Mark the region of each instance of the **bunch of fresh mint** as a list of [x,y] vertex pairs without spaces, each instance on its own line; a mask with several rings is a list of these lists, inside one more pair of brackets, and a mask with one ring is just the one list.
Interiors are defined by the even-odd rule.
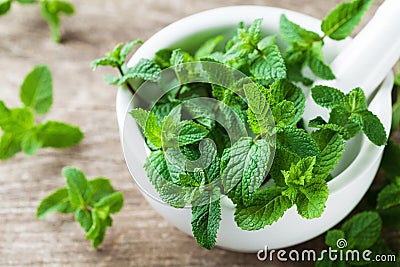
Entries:
[[79,143],[83,138],[83,134],[79,128],[62,122],[54,121],[48,121],[39,123],[35,123],[35,114],[41,115],[47,113],[51,108],[53,101],[53,93],[52,78],[50,70],[45,65],[38,65],[27,75],[20,89],[20,99],[24,106],[21,108],[8,109],[3,101],[0,101],[0,127],[3,132],[0,141],[0,160],[4,160],[10,158],[21,151],[28,155],[34,155],[38,149],[47,147],[60,148],[70,147]]
[[44,219],[46,215],[52,212],[69,213],[74,213],[76,222],[77,220],[86,233],[86,239],[92,240],[92,245],[95,249],[103,242],[107,227],[111,227],[113,221],[110,215],[119,212],[123,205],[123,196],[121,192],[116,192],[107,178],[99,177],[88,181],[83,172],[73,167],[64,167],[61,174],[66,178],[67,187],[60,188],[43,199],[37,209],[37,219]]
[[53,41],[57,43],[61,41],[60,28],[60,14],[73,15],[75,11],[73,4],[67,1],[59,0],[0,0],[0,16],[6,14],[11,8],[13,2],[17,2],[21,4],[39,4],[43,18],[46,20],[49,25],[52,35]]
[[[197,61],[218,63],[230,68],[236,68],[256,83],[238,88],[225,88],[218,85],[198,82],[178,86],[156,102],[151,110],[135,109],[129,112],[142,129],[148,146],[152,150],[144,167],[149,178],[163,201],[177,208],[192,204],[192,232],[200,246],[210,249],[214,247],[221,217],[220,200],[213,201],[211,192],[208,200],[197,205],[196,190],[182,196],[165,186],[165,182],[179,187],[198,188],[205,185],[210,185],[220,178],[224,181],[221,186],[211,189],[228,196],[236,206],[235,221],[243,230],[257,230],[273,223],[283,216],[285,211],[295,205],[299,214],[308,219],[319,217],[323,213],[329,193],[326,180],[331,179],[330,173],[338,163],[344,151],[345,142],[362,130],[375,145],[386,145],[386,133],[378,118],[368,110],[364,93],[359,87],[346,94],[334,88],[319,86],[312,88],[312,97],[317,104],[331,110],[328,123],[320,117],[310,120],[309,127],[319,128],[309,133],[304,130],[302,117],[306,99],[301,89],[294,82],[312,83],[310,79],[303,76],[302,71],[306,65],[318,76],[325,79],[333,79],[334,75],[323,59],[322,51],[323,41],[326,36],[338,40],[343,39],[349,35],[372,1],[356,0],[350,3],[342,3],[324,19],[320,29],[325,33],[322,37],[295,24],[282,15],[280,25],[282,37],[289,45],[283,56],[277,44],[277,36],[262,36],[261,28],[262,20],[257,18],[250,26],[240,23],[236,32],[230,39],[224,42],[222,36],[217,36],[206,41],[192,54],[181,49],[162,49],[156,53],[153,60],[143,59],[130,69],[125,64],[125,57],[138,41],[126,44],[120,44],[104,58],[92,62],[93,70],[99,65],[117,67],[120,72],[120,77],[105,78],[111,84],[125,85],[134,92],[131,81],[140,79],[160,82],[162,70],[171,67],[178,71],[183,64]],[[181,114],[197,114],[196,106],[185,104],[185,111],[170,113],[180,104],[201,95],[210,96],[223,104],[213,111],[224,112],[222,106],[229,107],[246,126],[248,136],[231,143],[227,131],[218,123],[205,118],[187,119]],[[177,153],[169,144],[174,139],[181,153],[189,160],[198,160],[207,151],[212,161],[207,168],[196,168],[186,171],[176,167]],[[267,117],[270,109],[275,121],[276,146],[271,145],[264,137],[271,134],[271,127]],[[274,149],[275,157],[269,174],[265,177],[264,173]],[[215,155],[212,145],[206,139],[212,139],[216,145]]]

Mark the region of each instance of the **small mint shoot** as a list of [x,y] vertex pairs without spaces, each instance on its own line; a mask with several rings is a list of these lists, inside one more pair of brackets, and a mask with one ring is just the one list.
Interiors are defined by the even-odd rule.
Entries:
[[123,205],[124,199],[121,192],[116,192],[111,184],[109,179],[101,177],[96,178],[92,180],[88,180],[83,172],[74,167],[64,167],[61,174],[66,178],[66,182],[67,186],[59,189],[44,198],[40,203],[37,209],[36,217],[43,220],[49,213],[56,212],[68,214],[74,214],[74,218],[81,226],[86,233],[86,239],[91,240],[93,248],[97,248],[102,242],[106,232],[106,228],[112,226],[112,220],[111,215],[120,211]]

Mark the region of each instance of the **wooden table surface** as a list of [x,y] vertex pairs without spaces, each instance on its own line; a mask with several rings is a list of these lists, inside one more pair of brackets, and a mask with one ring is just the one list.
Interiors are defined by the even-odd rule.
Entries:
[[[336,0],[315,1],[311,0],[254,0],[250,1],[230,0],[167,0],[117,0],[73,0],[77,10],[76,15],[62,20],[63,43],[57,45],[51,41],[47,25],[41,17],[37,6],[21,6],[15,3],[10,13],[0,18],[0,98],[13,107],[20,105],[18,95],[23,78],[37,63],[47,64],[52,70],[54,82],[54,104],[51,112],[40,119],[55,119],[79,125],[86,136],[81,144],[70,149],[58,150],[44,149],[32,157],[20,154],[10,160],[0,163],[0,266],[215,266],[266,266],[267,262],[259,262],[255,254],[236,253],[216,248],[210,252],[200,248],[193,239],[175,228],[154,211],[145,201],[130,177],[122,155],[117,128],[115,109],[116,89],[103,83],[102,75],[113,70],[101,69],[97,72],[92,72],[89,65],[92,60],[101,56],[118,42],[139,38],[145,40],[162,28],[178,19],[197,12],[217,7],[242,4],[251,4],[277,6],[302,12],[321,18],[340,1]],[[89,177],[102,176],[110,177],[116,188],[124,193],[125,205],[121,213],[116,214],[113,227],[109,228],[104,242],[98,251],[91,249],[89,241],[85,240],[83,231],[70,215],[51,214],[44,222],[35,220],[35,211],[40,199],[65,183],[60,173],[62,167],[72,165],[82,169]],[[299,249],[323,248],[323,236],[295,247]],[[381,1],[376,1],[364,20],[363,25],[369,19]],[[284,263],[274,262],[268,266],[280,266]]]

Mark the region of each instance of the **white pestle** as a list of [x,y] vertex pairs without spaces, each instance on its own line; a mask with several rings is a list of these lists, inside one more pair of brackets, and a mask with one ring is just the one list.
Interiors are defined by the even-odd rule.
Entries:
[[[399,59],[400,55],[400,0],[385,0],[378,9],[374,16],[370,21],[345,49],[339,53],[330,65],[337,79],[331,81],[319,80],[315,81],[313,85],[325,85],[333,87],[347,93],[352,89],[356,87],[361,87],[365,92],[367,99],[370,99],[375,90]],[[304,115],[305,120],[307,121],[321,114],[324,119],[328,119],[328,111],[316,105],[309,94]]]

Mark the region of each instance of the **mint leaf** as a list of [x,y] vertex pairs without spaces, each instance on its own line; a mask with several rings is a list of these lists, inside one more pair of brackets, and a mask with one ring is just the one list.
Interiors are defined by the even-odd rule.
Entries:
[[20,96],[22,102],[24,103],[25,107],[29,107],[35,110],[39,114],[44,114],[48,112],[51,107],[53,101],[52,92],[52,78],[51,73],[48,67],[44,65],[38,65],[27,75],[21,87]]
[[286,15],[282,14],[280,18],[280,32],[284,41],[288,43],[292,43],[307,44],[320,40],[321,38],[317,33],[310,31],[306,30],[297,24],[296,24],[292,22],[287,19]]
[[44,147],[63,148],[70,147],[77,144],[81,142],[84,136],[80,129],[78,127],[70,125],[65,123],[53,121],[49,121],[38,125],[36,131],[38,141],[41,142],[43,148]]
[[339,90],[335,88],[327,86],[319,85],[318,85],[311,88],[311,93],[312,97],[316,104],[326,108],[330,108],[341,107],[345,105],[347,99],[345,94]]
[[206,42],[204,42],[196,52],[194,56],[195,59],[198,60],[204,57],[211,55],[216,47],[224,38],[223,36],[216,36],[216,37],[208,39]]
[[268,225],[270,225],[276,221],[283,216],[284,212],[288,209],[293,205],[289,198],[285,196],[281,195],[282,189],[274,186],[275,187],[266,187],[262,189],[257,191],[253,196],[251,205],[245,206],[238,204],[235,211],[235,220],[240,228],[244,230],[258,230],[263,228]]
[[297,196],[295,203],[296,204],[298,213],[303,217],[308,219],[317,218],[321,216],[325,208],[325,204],[328,198],[329,194],[328,186],[325,181],[320,181],[316,180],[308,184],[303,187],[299,186]]
[[69,2],[57,0],[53,1],[49,0],[41,0],[40,2],[41,12],[44,19],[49,23],[50,29],[52,33],[52,37],[54,42],[61,42],[60,27],[60,14],[72,15],[75,11],[73,5]]
[[191,222],[193,235],[200,246],[207,249],[211,249],[215,246],[218,228],[219,228],[221,218],[221,214],[220,201],[216,200],[208,204],[199,206],[192,206],[192,217]]
[[283,127],[286,125],[291,125],[293,122],[296,114],[296,110],[294,105],[293,102],[287,101],[288,100],[283,100],[283,101],[279,103],[272,108],[272,113],[274,118],[275,124],[278,127]]
[[[270,131],[274,123],[271,121],[271,117],[268,112],[270,112],[268,103],[260,88],[254,84],[248,84],[244,86],[244,90],[247,100],[248,108],[249,106],[248,112],[250,118],[252,115],[255,119],[249,121],[250,125],[252,129],[255,134],[265,133]],[[250,114],[253,113],[253,115]]]
[[274,180],[275,184],[281,187],[285,187],[286,185],[284,176],[282,172],[282,171],[286,171],[290,169],[292,163],[294,164],[298,162],[300,159],[300,157],[294,153],[286,149],[280,148],[278,147],[275,152],[275,155],[273,163],[271,166],[271,169],[269,173]]
[[329,174],[337,165],[344,151],[345,142],[340,134],[334,131],[327,129],[322,129],[311,133],[312,138],[314,139],[317,144],[320,151],[320,159],[317,163],[313,170],[314,176],[318,179],[325,179]]
[[289,170],[288,171],[282,170],[282,173],[285,179],[285,183],[289,186],[294,185],[292,186],[301,185],[305,185],[306,181],[307,179],[307,181],[311,180],[313,168],[315,164],[315,157],[307,157],[309,158],[304,158],[299,160],[296,164],[292,164]]
[[0,126],[4,132],[12,133],[15,135],[19,135],[24,134],[29,130],[31,129],[34,123],[34,116],[31,110],[27,108],[15,108],[11,110],[10,111],[9,116],[4,119],[5,120],[0,120]]
[[119,82],[119,86],[131,79],[138,78],[148,81],[152,81],[156,82],[159,81],[160,77],[161,68],[155,63],[151,60],[147,59],[140,59],[138,63],[134,66],[130,68],[129,67],[125,73],[124,73]]
[[334,249],[338,249],[337,245],[337,241],[340,239],[345,239],[345,234],[342,230],[336,229],[332,230],[329,230],[326,235],[325,238],[325,244],[326,244],[332,248]]
[[86,232],[88,232],[91,227],[93,223],[91,214],[89,210],[78,208],[75,212],[75,219],[81,226],[84,230]]
[[172,66],[176,66],[182,64],[184,61],[184,55],[181,49],[175,49],[174,51],[173,49],[170,59],[170,63]]
[[355,215],[349,220],[343,224],[342,229],[344,232],[347,240],[349,244],[354,244],[353,247],[361,250],[370,248],[378,239],[380,235],[382,226],[382,220],[377,212],[365,211],[367,212],[362,212]]
[[120,211],[123,205],[123,196],[121,192],[115,192],[106,196],[105,196],[98,201],[94,206],[97,210],[104,209],[106,210],[107,215],[104,219],[109,215],[107,214],[112,214],[116,213]]
[[102,58],[95,60],[91,63],[91,66],[92,70],[96,70],[99,66],[104,66],[119,67],[120,65],[119,61],[118,60],[114,58],[110,58],[106,57],[107,58]]
[[49,213],[54,212],[66,213],[70,213],[74,212],[74,208],[72,208],[69,198],[68,192],[67,188],[60,188],[43,199],[40,203],[37,209],[36,213],[36,217],[39,219],[44,219]]
[[385,174],[391,178],[393,178],[397,176],[400,176],[400,168],[398,168],[398,162],[400,162],[400,146],[395,143],[392,139],[389,139],[388,143],[385,148],[384,151],[382,162],[382,167],[385,172]]
[[141,40],[137,40],[129,42],[128,42],[124,44],[124,45],[121,49],[119,55],[120,64],[122,65],[126,60],[127,55],[132,51],[134,47],[138,45],[143,44],[143,41]]
[[357,87],[357,88],[352,89],[346,97],[347,99],[348,104],[347,109],[349,112],[360,111],[367,109],[367,103],[366,98],[364,92],[361,88]]
[[184,121],[179,124],[183,125],[178,128],[180,128],[179,137],[179,145],[181,146],[191,144],[199,141],[203,139],[208,135],[209,131],[205,127],[198,124],[192,121]]
[[104,197],[116,192],[111,184],[109,179],[101,177],[97,178],[89,181],[89,186],[92,193],[92,196],[90,200],[90,205],[92,205],[92,206],[97,202]]
[[386,186],[379,192],[377,200],[377,209],[387,209],[395,206],[400,205],[400,185],[396,184],[390,184]]
[[357,113],[361,115],[362,123],[362,129],[365,134],[371,142],[378,146],[385,145],[387,140],[385,128],[384,127],[380,121],[378,117],[371,112],[367,110],[364,110],[364,111]]
[[318,161],[320,154],[319,149],[317,145],[310,135],[305,132],[304,130],[296,128],[290,127],[284,127],[279,130],[276,136],[277,146],[279,148],[286,149],[294,153],[303,158],[309,157],[316,156]]
[[270,161],[270,157],[271,153],[270,151],[269,144],[264,140],[262,139],[255,142],[251,147],[248,153],[248,156],[245,160],[245,164],[243,172],[242,183],[242,198],[246,204],[251,198],[251,197],[261,185],[264,180],[268,170],[268,164]]
[[154,114],[149,112],[142,109],[134,109],[130,111],[130,114],[136,121],[143,130],[146,137],[152,144],[158,148],[162,146],[161,136],[161,132],[162,128],[161,127],[158,123],[158,119],[157,118]]
[[250,66],[250,72],[255,78],[267,81],[269,82],[277,79],[281,79],[286,78],[286,68],[284,60],[281,55],[279,49],[277,45],[272,45],[263,50],[264,54],[256,59]]
[[0,0],[0,15],[6,14],[10,9],[11,7],[11,0]]
[[285,79],[281,79],[276,81],[271,85],[270,90],[270,105],[273,106],[285,100],[289,101],[293,103],[296,109],[295,115],[290,124],[294,124],[298,122],[302,115],[304,111],[305,103],[305,96],[300,88],[289,81]]
[[38,149],[42,147],[42,142],[38,139],[37,135],[36,128],[33,128],[27,132],[24,136],[21,142],[21,147],[25,154],[30,155],[34,155]]
[[345,38],[350,35],[356,25],[360,22],[363,15],[368,9],[373,2],[373,0],[353,0],[355,1],[341,3],[333,10],[326,16],[321,25],[321,29],[326,35],[335,40],[341,40]]
[[88,182],[83,172],[73,167],[64,167],[62,170],[62,174],[66,179],[67,186],[68,190],[68,193],[71,205],[74,208],[84,208],[86,203],[88,203],[92,195]]
[[172,50],[170,49],[161,49],[155,53],[154,60],[157,65],[162,69],[163,69],[167,68],[171,66],[170,60],[172,52]]
[[0,160],[4,160],[8,159],[12,157],[17,153],[21,151],[21,144],[22,140],[21,137],[15,136],[11,133],[10,133],[5,132],[2,136],[0,140]]
[[328,64],[325,61],[322,52],[322,47],[323,45],[322,41],[318,41],[320,42],[314,42],[311,47],[311,50],[308,52],[307,57],[307,64],[315,75],[321,78],[326,80],[330,80],[335,79],[335,76],[332,71]]

